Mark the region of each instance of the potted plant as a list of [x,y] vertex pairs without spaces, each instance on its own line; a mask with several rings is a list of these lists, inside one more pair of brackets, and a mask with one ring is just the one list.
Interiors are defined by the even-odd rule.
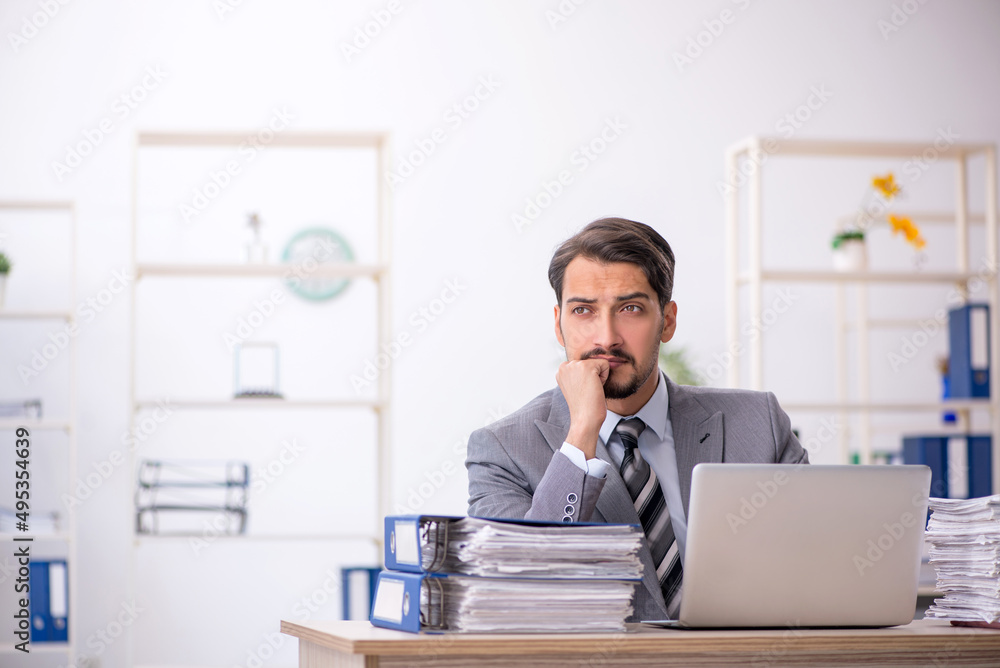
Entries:
[[[896,181],[893,173],[889,172],[883,176],[876,175],[870,180],[876,199],[866,206],[866,215],[862,216],[850,227],[837,233],[832,239],[834,270],[844,272],[863,271],[867,269],[867,255],[864,242],[864,233],[870,223],[874,221],[872,214],[886,212],[890,207],[890,202],[899,196],[904,191]],[[921,252],[927,244],[920,230],[909,217],[888,213],[886,219],[890,226],[893,236],[901,233],[905,240],[917,250],[916,262],[918,271],[925,257]]]
[[12,266],[10,260],[4,253],[0,252],[0,308],[2,308],[4,303],[4,299],[6,280]]
[[669,350],[661,344],[658,357],[659,365],[669,378],[676,383],[684,385],[703,385],[702,375],[697,371],[688,356],[688,351],[684,348],[673,348]]
[[864,240],[864,231],[857,229],[849,229],[838,232],[832,239],[833,259],[833,266],[836,271],[843,272],[865,271],[867,267],[867,255]]

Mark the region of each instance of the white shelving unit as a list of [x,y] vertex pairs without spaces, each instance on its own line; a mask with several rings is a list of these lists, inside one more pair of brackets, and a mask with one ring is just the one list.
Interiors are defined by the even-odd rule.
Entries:
[[[860,416],[860,462],[871,463],[872,412],[916,412],[950,410],[958,414],[958,432],[969,428],[972,410],[983,409],[989,412],[992,437],[992,469],[993,493],[1000,493],[1000,289],[997,277],[998,244],[996,147],[992,144],[953,144],[939,154],[939,159],[955,163],[955,212],[906,212],[915,222],[952,224],[956,230],[956,255],[955,271],[907,273],[885,272],[782,271],[762,267],[762,162],[746,173],[746,184],[728,190],[726,205],[726,226],[728,279],[727,302],[727,337],[730,347],[740,344],[740,307],[745,291],[750,314],[761,314],[764,283],[826,283],[835,285],[836,356],[836,401],[803,403],[783,402],[783,407],[791,411],[828,411]],[[987,285],[987,301],[990,307],[991,398],[939,402],[898,403],[871,401],[869,339],[872,329],[912,324],[898,320],[872,318],[867,305],[869,284],[952,285],[967,298],[969,281],[981,278]],[[729,146],[725,155],[727,183],[738,184],[741,161],[762,154],[773,160],[785,157],[856,158],[891,158],[906,159],[923,153],[929,144],[808,140],[753,136]],[[729,386],[763,389],[763,336],[757,336],[749,345],[749,380],[742,382],[739,364],[730,365],[727,379]],[[972,155],[985,160],[985,202],[983,215],[970,215],[968,197],[968,165]],[[987,272],[974,272],[969,262],[969,223],[985,224]],[[852,362],[847,355],[847,336],[851,329],[856,341],[857,401],[849,401],[846,369]],[[740,189],[746,187],[748,197],[746,246],[740,244]],[[850,453],[846,429],[839,434],[842,463],[849,463]],[[855,289],[855,313],[852,322],[848,322],[846,288]],[[746,253],[746,271],[740,272],[740,252]]]
[[[34,546],[46,543],[65,544],[67,567],[67,594],[68,598],[67,643],[31,643],[31,652],[65,655],[67,665],[75,665],[76,653],[74,646],[78,619],[77,592],[78,573],[77,564],[76,516],[74,508],[66,508],[65,513],[65,530],[50,534],[26,534],[33,537],[31,552],[35,556],[38,551]],[[69,354],[68,415],[63,419],[22,419],[0,418],[0,431],[12,431],[20,427],[27,427],[32,435],[32,450],[38,447],[35,435],[39,432],[64,432],[67,437],[67,492],[71,494],[77,471],[77,431],[76,426],[77,404],[77,347],[75,337],[70,337],[67,349]],[[69,297],[70,309],[76,304],[77,284],[76,259],[77,225],[75,204],[68,201],[0,200],[0,211],[30,211],[61,212],[68,216],[70,238]],[[0,307],[0,328],[4,321],[60,322],[70,326],[75,325],[75,315],[72,310],[9,310]],[[4,656],[17,653],[13,643],[2,643],[0,647],[0,664],[7,665]],[[26,537],[19,534],[0,534],[0,542],[6,549],[13,545],[15,537]],[[43,482],[31,477],[31,489]]]
[[[214,538],[231,543],[244,542],[370,541],[380,554],[383,540],[382,518],[389,512],[390,486],[390,448],[391,368],[385,368],[377,378],[377,397],[370,399],[305,400],[264,398],[212,399],[171,398],[170,407],[182,411],[268,411],[278,419],[302,409],[368,409],[375,413],[377,488],[374,493],[378,520],[367,533],[218,535]],[[131,426],[133,430],[140,412],[158,405],[154,399],[137,396],[136,383],[138,369],[136,295],[138,284],[150,280],[197,279],[201,280],[279,278],[288,276],[294,265],[285,263],[255,264],[141,263],[137,254],[137,239],[140,226],[138,206],[138,156],[141,149],[149,147],[174,148],[239,147],[247,138],[248,132],[198,133],[177,133],[145,132],[137,134],[133,155],[132,263],[135,279],[132,283],[130,382]],[[377,183],[377,262],[322,265],[310,271],[310,278],[342,277],[374,281],[377,292],[377,347],[389,346],[391,334],[390,279],[391,219],[390,196],[382,175],[388,167],[390,158],[389,137],[387,133],[307,133],[278,132],[268,144],[269,149],[291,148],[328,149],[375,149],[378,162],[373,176]],[[189,540],[189,536],[143,536],[133,533],[133,551],[129,587],[136,592],[136,548],[143,542],[172,542]],[[129,469],[133,477],[133,500],[137,465],[134,451],[130,451]],[[135,648],[130,637],[129,664],[135,664]]]

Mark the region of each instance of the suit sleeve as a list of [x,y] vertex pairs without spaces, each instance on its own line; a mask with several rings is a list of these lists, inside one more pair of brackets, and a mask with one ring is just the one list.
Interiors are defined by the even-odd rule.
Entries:
[[606,479],[588,475],[560,452],[554,452],[542,478],[534,490],[524,474],[495,433],[487,427],[474,432],[470,437],[466,462],[469,478],[469,515],[478,517],[527,519],[570,522],[589,521]]
[[808,453],[801,445],[791,429],[789,417],[779,405],[774,393],[768,392],[766,394],[773,436],[776,448],[775,457],[775,463],[796,463],[809,464]]

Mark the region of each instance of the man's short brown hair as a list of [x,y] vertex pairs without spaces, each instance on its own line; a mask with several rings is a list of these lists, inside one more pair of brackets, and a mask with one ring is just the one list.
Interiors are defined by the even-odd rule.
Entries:
[[664,238],[651,227],[642,223],[621,218],[602,218],[589,224],[559,247],[552,258],[548,272],[549,280],[561,307],[563,281],[566,268],[573,259],[580,256],[603,263],[627,262],[639,266],[657,295],[661,311],[671,299],[675,261],[672,250]]

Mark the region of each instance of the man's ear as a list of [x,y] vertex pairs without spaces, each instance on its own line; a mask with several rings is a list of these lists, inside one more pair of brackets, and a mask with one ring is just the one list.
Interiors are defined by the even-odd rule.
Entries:
[[676,329],[676,322],[677,306],[674,301],[670,301],[663,307],[663,327],[661,333],[661,342],[665,343],[672,339]]
[[554,308],[554,322],[555,334],[558,342],[561,346],[565,348],[565,343],[564,341],[560,324],[560,306],[557,304]]

